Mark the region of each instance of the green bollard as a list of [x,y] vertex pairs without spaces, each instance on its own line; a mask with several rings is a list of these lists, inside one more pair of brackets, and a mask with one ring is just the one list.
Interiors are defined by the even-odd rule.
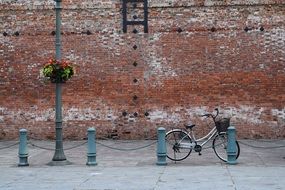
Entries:
[[227,131],[228,138],[227,147],[227,154],[228,160],[227,158],[227,163],[232,165],[237,164],[236,157],[237,153],[236,140],[236,130],[234,126],[230,126]]
[[157,151],[157,160],[156,164],[159,165],[167,165],[166,158],[166,144],[165,137],[166,133],[165,128],[161,127],[157,129],[158,134]]
[[19,155],[19,161],[18,166],[29,166],[28,161],[28,156],[27,139],[27,130],[25,129],[20,129],[19,131],[20,135],[19,152],[18,151]]
[[96,130],[93,128],[89,128],[88,131],[88,148],[87,157],[87,161],[86,165],[91,166],[95,166],[97,165],[96,158]]

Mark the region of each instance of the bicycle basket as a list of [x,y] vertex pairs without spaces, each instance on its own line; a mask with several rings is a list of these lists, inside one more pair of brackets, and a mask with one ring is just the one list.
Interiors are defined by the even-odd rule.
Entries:
[[215,126],[216,124],[216,128],[219,133],[224,132],[226,132],[228,128],[230,125],[230,119],[228,118],[223,118],[221,119],[217,121],[216,120]]

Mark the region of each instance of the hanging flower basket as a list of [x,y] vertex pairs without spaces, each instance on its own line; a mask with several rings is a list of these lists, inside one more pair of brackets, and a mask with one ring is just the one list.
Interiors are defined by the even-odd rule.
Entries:
[[69,63],[65,61],[58,61],[54,59],[50,59],[48,62],[41,71],[43,76],[47,78],[53,83],[63,83],[70,79],[74,74],[75,72],[74,67]]

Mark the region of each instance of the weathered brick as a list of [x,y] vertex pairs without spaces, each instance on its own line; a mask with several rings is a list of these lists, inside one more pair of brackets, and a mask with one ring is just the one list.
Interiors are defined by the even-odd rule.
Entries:
[[[200,125],[196,130],[199,135],[206,134],[209,129],[206,120],[201,120],[197,115],[212,111],[215,107],[219,107],[223,115],[231,118],[232,123],[237,127],[239,138],[285,138],[285,2],[281,0],[230,0],[226,1],[216,0],[149,0],[149,33],[144,35],[142,26],[128,26],[128,33],[122,33],[122,6],[120,0],[63,0],[62,19],[62,57],[76,65],[76,75],[69,81],[63,85],[63,122],[64,137],[70,139],[86,139],[86,129],[91,126],[97,127],[98,137],[135,139],[155,137],[157,127],[162,126],[167,128],[180,127],[191,121]],[[55,89],[54,85],[40,78],[40,70],[48,59],[55,56],[55,20],[54,1],[29,0],[25,1],[0,0],[0,130],[0,139],[18,138],[18,129],[27,128],[32,137],[50,139],[54,138],[54,125]],[[135,13],[140,20],[143,14],[142,6],[138,5],[136,11],[129,6],[129,21]],[[135,28],[139,33],[132,33]]]

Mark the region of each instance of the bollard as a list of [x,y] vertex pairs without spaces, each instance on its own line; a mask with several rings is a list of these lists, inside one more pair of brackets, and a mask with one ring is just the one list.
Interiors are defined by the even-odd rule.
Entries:
[[28,156],[27,139],[27,130],[25,129],[20,129],[19,131],[20,135],[19,152],[18,151],[19,155],[19,161],[18,166],[29,166],[28,161]]
[[157,151],[157,163],[155,164],[160,165],[167,165],[166,158],[166,144],[165,137],[166,133],[165,128],[161,127],[157,129],[158,134]]
[[230,126],[227,131],[228,138],[227,147],[227,154],[228,160],[227,158],[227,163],[232,165],[237,164],[236,157],[237,153],[236,138],[236,130],[234,126]]
[[93,128],[89,128],[88,131],[88,148],[87,157],[87,161],[86,165],[90,166],[94,166],[97,165],[96,158],[96,130]]

